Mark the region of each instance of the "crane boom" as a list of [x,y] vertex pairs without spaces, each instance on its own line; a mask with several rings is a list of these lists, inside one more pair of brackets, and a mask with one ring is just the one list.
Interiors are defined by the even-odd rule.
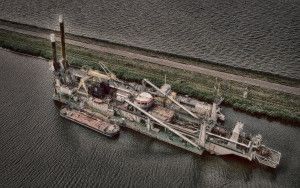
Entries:
[[170,100],[173,102],[188,113],[195,118],[199,119],[198,118],[198,116],[193,113],[185,107],[182,105],[177,101],[171,97],[167,95],[167,94],[163,92],[156,86],[148,80],[147,79],[143,79],[143,81],[145,81],[147,83],[159,92],[165,96]]
[[198,148],[200,147],[194,142],[183,135],[174,129],[164,123],[160,120],[150,114],[144,110],[133,103],[127,99],[124,98],[125,103],[126,102],[137,109],[138,110],[150,118],[164,127],[168,129],[175,134],[192,145]]

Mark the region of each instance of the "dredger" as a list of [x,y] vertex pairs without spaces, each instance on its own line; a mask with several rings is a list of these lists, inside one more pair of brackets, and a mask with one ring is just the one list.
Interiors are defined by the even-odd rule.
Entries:
[[62,50],[62,59],[58,61],[56,51],[56,46],[55,35],[51,33],[50,37],[53,53],[53,58],[51,62],[51,69],[53,72],[53,81],[54,91],[53,98],[56,103],[60,105],[60,115],[65,118],[98,132],[109,137],[113,137],[119,134],[121,127],[126,127],[143,134],[192,152],[201,155],[205,150],[212,154],[219,155],[235,155],[274,168],[278,165],[281,157],[281,153],[266,146],[262,143],[262,137],[260,134],[252,136],[243,132],[243,123],[237,121],[233,130],[227,130],[221,123],[226,121],[219,106],[222,100],[217,100],[212,105],[186,96],[182,96],[177,94],[171,90],[171,85],[166,83],[160,87],[157,86],[149,80],[143,79],[141,84],[127,82],[120,80],[105,66],[105,62],[99,62],[100,70],[96,70],[85,68],[75,67],[69,64],[66,58],[65,43],[64,22],[61,15],[59,19]]

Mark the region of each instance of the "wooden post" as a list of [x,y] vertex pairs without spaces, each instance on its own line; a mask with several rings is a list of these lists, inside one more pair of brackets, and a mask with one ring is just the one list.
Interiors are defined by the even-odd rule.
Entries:
[[247,86],[243,93],[243,98],[245,98],[246,99],[248,95],[248,89]]

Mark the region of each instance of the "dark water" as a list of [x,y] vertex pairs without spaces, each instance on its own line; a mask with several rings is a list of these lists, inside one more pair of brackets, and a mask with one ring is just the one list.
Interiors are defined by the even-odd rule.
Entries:
[[299,164],[300,148],[300,129],[295,127],[252,117],[244,114],[235,112],[229,108],[225,108],[228,124],[233,124],[236,119],[242,119],[247,125],[245,129],[257,133],[262,133],[266,144],[282,152],[283,157],[280,166],[274,171],[235,157],[221,157],[209,155],[198,156],[128,130],[122,130],[119,139],[109,139],[83,127],[61,118],[51,99],[52,94],[51,75],[49,71],[47,62],[41,59],[23,56],[0,50],[0,187],[39,186],[62,187],[69,186],[84,187],[88,186],[95,187],[223,187],[299,187],[300,168]]
[[273,73],[300,79],[300,0],[250,0],[246,1],[236,0],[111,0],[32,0],[28,1],[22,0],[0,0],[0,18],[4,19],[53,29],[57,27],[58,14],[62,14],[66,17],[67,31],[72,33],[150,49],[199,58],[223,64]]

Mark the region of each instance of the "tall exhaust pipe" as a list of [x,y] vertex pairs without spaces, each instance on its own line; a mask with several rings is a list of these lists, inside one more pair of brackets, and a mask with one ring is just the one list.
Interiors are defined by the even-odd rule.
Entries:
[[57,60],[56,47],[55,34],[50,34],[50,39],[52,48],[53,62],[53,66],[55,71],[58,71],[60,68],[60,66]]
[[69,66],[68,65],[66,58],[65,43],[65,36],[64,25],[63,16],[61,15],[59,15],[59,20],[60,30],[61,42],[62,58],[62,63],[65,69]]

